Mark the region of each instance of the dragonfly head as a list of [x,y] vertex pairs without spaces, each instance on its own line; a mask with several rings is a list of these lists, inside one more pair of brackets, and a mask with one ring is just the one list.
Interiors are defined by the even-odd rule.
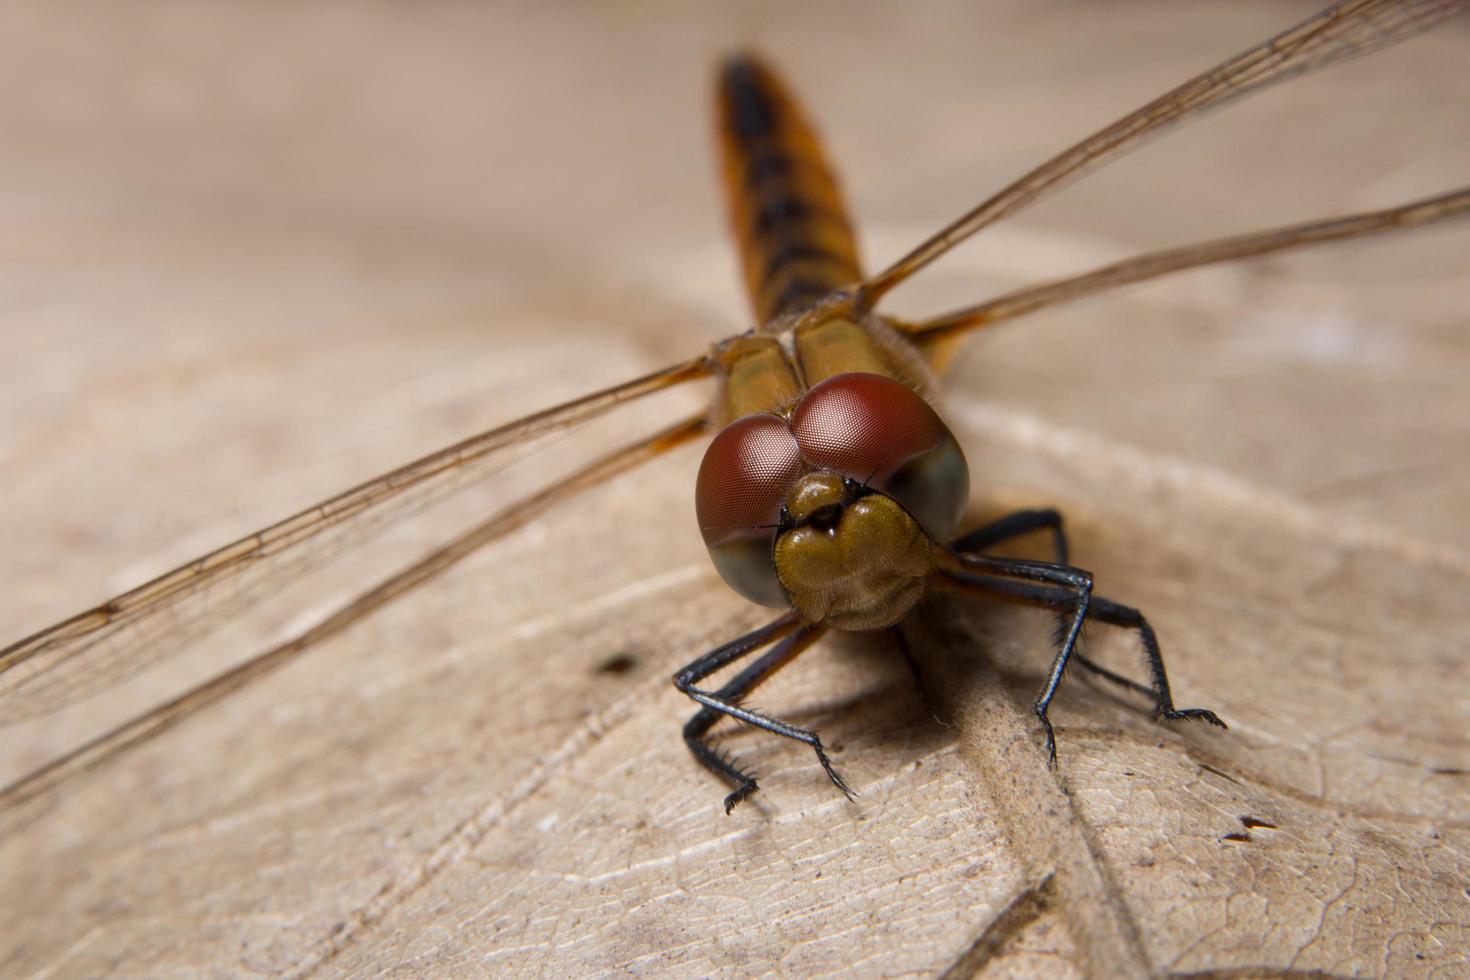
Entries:
[[935,542],[945,540],[959,523],[968,499],[969,473],[959,444],[931,407],[913,389],[881,375],[852,373],[834,376],[811,388],[787,415],[753,414],[733,421],[710,444],[699,472],[695,499],[701,530],[717,570],[730,585],[751,600],[771,606],[793,606],[809,620],[848,630],[880,629],[903,618],[921,595],[932,568]]

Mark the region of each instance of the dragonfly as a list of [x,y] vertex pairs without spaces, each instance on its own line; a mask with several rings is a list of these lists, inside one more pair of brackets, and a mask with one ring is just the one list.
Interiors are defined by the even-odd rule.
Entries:
[[[755,779],[708,744],[714,723],[727,717],[807,744],[839,791],[849,792],[816,734],[747,708],[744,696],[831,630],[866,631],[895,628],[928,590],[977,593],[1058,610],[1065,627],[1034,710],[1051,759],[1056,755],[1047,709],[1073,662],[1149,699],[1160,716],[1219,723],[1211,711],[1174,706],[1158,639],[1140,611],[1092,594],[1092,575],[1071,564],[1061,516],[1048,508],[1023,511],[955,536],[969,496],[963,451],[926,398],[957,339],[1036,311],[1181,270],[1430,225],[1470,212],[1470,187],[1384,209],[1301,223],[1137,256],[916,321],[878,311],[888,293],[983,229],[1042,200],[1072,180],[1135,149],[1158,134],[1274,84],[1406,40],[1465,10],[1464,0],[1344,0],[1172,89],[1029,171],[873,275],[864,275],[835,176],[804,113],[771,69],[752,56],[734,58],[723,70],[719,100],[725,187],[757,327],[678,363],[510,422],[423,457],[229,544],[0,650],[0,724],[36,717],[91,696],[190,646],[373,530],[508,466],[553,438],[653,395],[703,381],[716,384],[711,407],[639,438],[522,497],[292,636],[0,789],[0,811],[58,789],[258,680],[485,547],[582,494],[698,438],[714,435],[696,481],[696,511],[716,569],[742,596],[784,609],[771,623],[714,649],[678,672],[674,683],[700,706],[683,731],[694,758],[729,783],[726,812],[758,789]],[[1076,648],[1082,624],[1090,619],[1133,631],[1151,668],[1146,683],[1111,672]],[[1001,558],[988,553],[1013,536],[1049,532],[1053,562]],[[755,658],[718,689],[700,686],[707,677],[748,657]]]

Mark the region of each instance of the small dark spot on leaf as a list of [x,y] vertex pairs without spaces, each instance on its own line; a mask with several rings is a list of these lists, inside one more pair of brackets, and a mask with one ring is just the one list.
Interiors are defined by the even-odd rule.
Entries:
[[1470,776],[1470,769],[1459,768],[1455,767],[1432,767],[1430,770],[1431,774],[1437,775],[1458,776]]
[[1241,842],[1248,842],[1252,840],[1251,834],[1244,832],[1239,832],[1224,835],[1221,839],[1222,841]]
[[597,673],[613,675],[625,675],[636,669],[639,662],[637,657],[633,653],[621,652],[611,656],[596,668]]
[[837,741],[832,743],[829,747],[832,752],[841,752],[844,748],[844,743]]
[[1248,829],[1262,828],[1274,830],[1279,828],[1274,824],[1262,819],[1247,815],[1239,818],[1242,825]]

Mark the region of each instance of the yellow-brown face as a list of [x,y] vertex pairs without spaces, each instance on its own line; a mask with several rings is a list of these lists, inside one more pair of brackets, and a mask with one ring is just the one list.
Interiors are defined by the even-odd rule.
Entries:
[[901,620],[919,599],[932,568],[933,543],[920,525],[895,500],[832,472],[818,472],[801,477],[788,495],[786,525],[775,540],[773,562],[776,575],[792,605],[810,621],[826,623],[838,629],[863,630],[882,628]]
[[733,422],[712,441],[698,475],[696,501],[702,532],[717,570],[736,591],[761,604],[794,607],[811,621],[849,630],[878,629],[900,621],[922,594],[932,566],[935,541],[945,540],[958,524],[968,499],[968,469],[953,435],[923,399],[901,383],[880,375],[854,373],[835,376],[812,387],[787,417],[770,414],[748,415]]

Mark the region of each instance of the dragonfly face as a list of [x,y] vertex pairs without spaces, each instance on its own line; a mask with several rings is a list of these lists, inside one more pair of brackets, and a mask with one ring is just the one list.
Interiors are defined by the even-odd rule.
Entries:
[[969,497],[969,477],[964,455],[950,430],[922,397],[901,382],[876,374],[856,372],[836,375],[814,386],[784,413],[751,414],[734,421],[717,436],[705,454],[696,483],[696,508],[704,540],[722,577],[742,595],[768,606],[792,605],[809,621],[849,630],[875,629],[896,624],[915,604],[933,567],[933,543],[945,541],[958,525]]

